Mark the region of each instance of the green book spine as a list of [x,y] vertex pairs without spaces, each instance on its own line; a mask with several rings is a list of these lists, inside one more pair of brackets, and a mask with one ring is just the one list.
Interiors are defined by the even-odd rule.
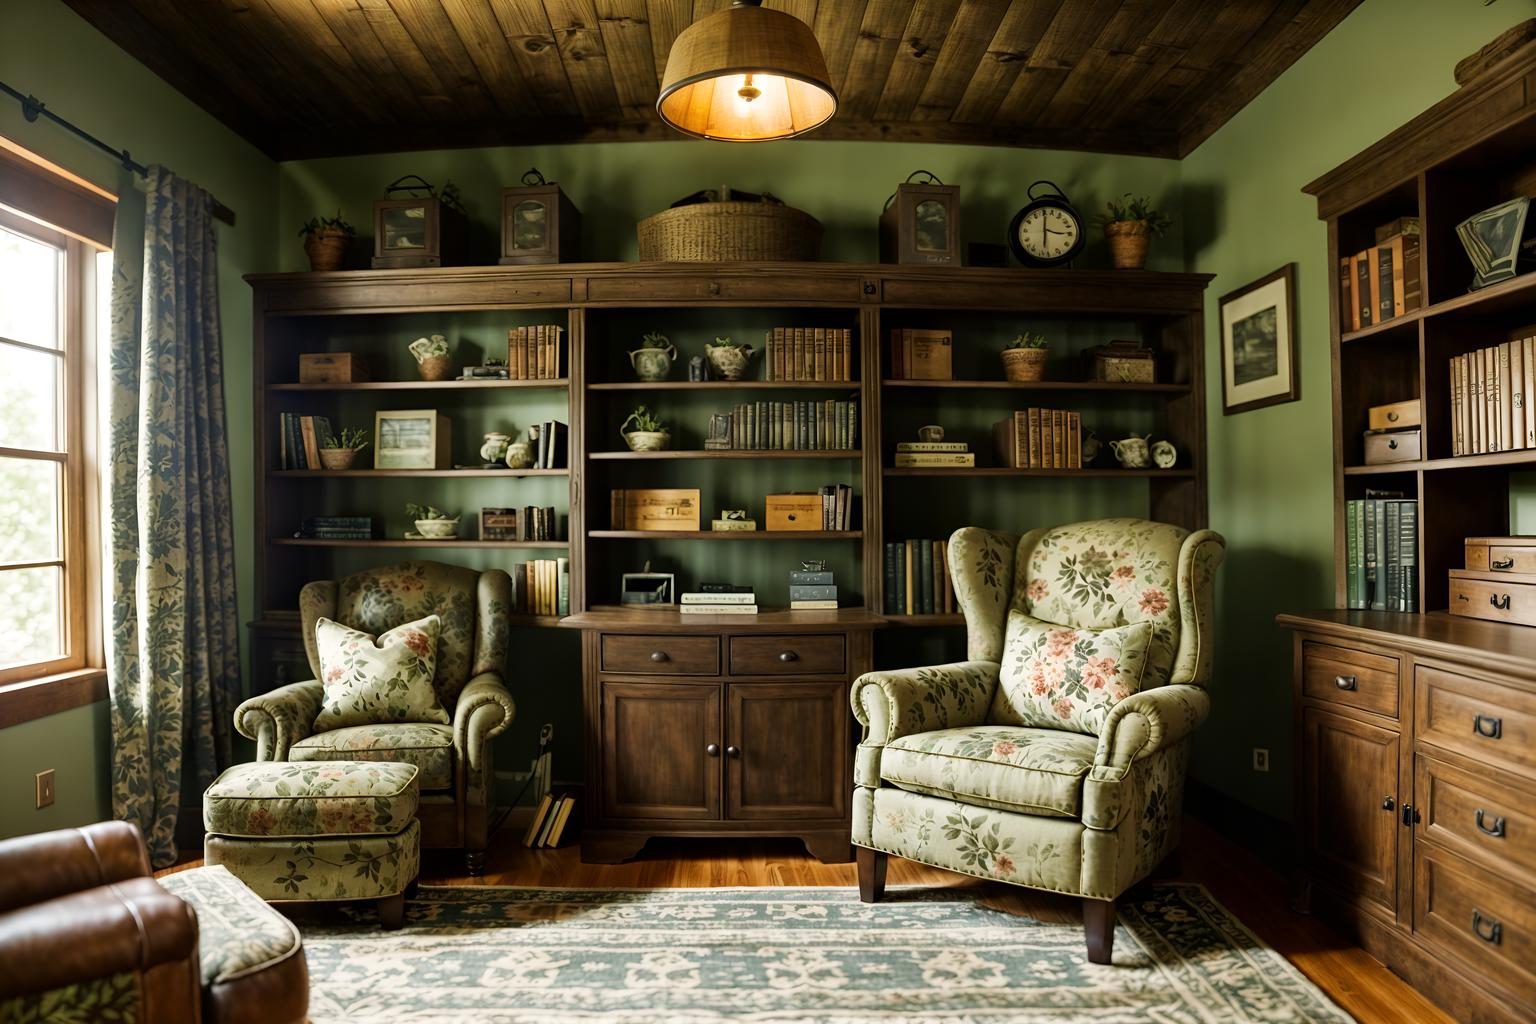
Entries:
[[1401,555],[1400,550],[1400,507],[1402,503],[1394,500],[1385,502],[1385,580],[1385,602],[1387,611],[1401,611],[1400,600]]
[[1381,588],[1379,582],[1382,576],[1379,556],[1382,531],[1378,530],[1378,522],[1381,512],[1380,507],[1382,503],[1379,499],[1366,499],[1364,513],[1364,550],[1366,586],[1364,596],[1367,608],[1374,610],[1385,610]]
[[918,540],[913,562],[917,577],[914,593],[918,607],[917,611],[922,614],[932,614],[932,565],[931,545],[925,540]]
[[558,575],[557,585],[558,591],[557,614],[563,616],[568,615],[570,610],[569,605],[569,588],[570,584],[569,561],[568,557],[561,557],[556,560]]
[[1355,499],[1346,502],[1346,607],[1353,609],[1365,609],[1364,588],[1364,569],[1362,543],[1363,515],[1363,500]]
[[895,575],[896,579],[896,609],[899,614],[909,614],[911,609],[906,607],[905,599],[906,583],[905,563],[906,561],[905,542],[896,542],[892,545],[896,563]]
[[1417,500],[1404,500],[1397,503],[1399,507],[1399,534],[1398,549],[1400,568],[1399,572],[1398,601],[1399,610],[1406,612],[1415,612],[1419,611],[1417,568],[1418,563],[1417,550],[1418,515]]

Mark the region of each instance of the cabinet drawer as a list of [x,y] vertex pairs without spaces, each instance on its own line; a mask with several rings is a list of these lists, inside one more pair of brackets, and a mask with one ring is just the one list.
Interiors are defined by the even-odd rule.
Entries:
[[1405,430],[1396,430],[1382,433],[1368,432],[1364,435],[1364,464],[1373,465],[1417,460],[1421,458],[1421,431],[1417,428]]
[[601,639],[601,667],[604,672],[641,673],[649,675],[715,675],[720,673],[720,640],[714,636],[641,635],[604,634]]
[[1457,615],[1530,626],[1536,625],[1536,584],[1508,579],[1489,578],[1499,574],[1457,570],[1451,570],[1449,576],[1449,611]]
[[732,675],[776,675],[843,674],[845,670],[845,637],[840,634],[829,635],[735,636],[730,639],[729,665]]
[[1523,537],[1490,538],[1480,537],[1465,539],[1465,569],[1475,571],[1521,573],[1536,573],[1536,538]]
[[1487,872],[1456,856],[1422,844],[1415,850],[1415,931],[1429,942],[1459,954],[1481,971],[1497,976],[1504,985],[1527,1001],[1536,1001],[1536,893],[1517,886],[1496,872]]
[[1420,426],[1422,422],[1421,417],[1421,402],[1417,399],[1383,405],[1370,407],[1368,411],[1368,428],[1372,431],[1387,431]]
[[639,274],[589,278],[587,286],[588,300],[596,302],[613,301],[738,299],[774,299],[794,294],[796,301],[854,303],[860,302],[860,283],[857,278],[828,275],[812,277],[791,276],[677,275]]
[[1303,645],[1303,692],[1305,696],[1358,708],[1393,718],[1398,718],[1398,695],[1399,663],[1396,658],[1344,647],[1308,641]]
[[1526,779],[1536,778],[1536,696],[1478,679],[1422,665],[1416,669],[1416,732],[1420,741],[1466,755],[1474,760],[1511,771]]
[[1536,797],[1509,782],[1503,774],[1489,769],[1475,774],[1426,756],[1416,758],[1416,802],[1422,816],[1421,836],[1501,872],[1512,866],[1526,869],[1536,879]]

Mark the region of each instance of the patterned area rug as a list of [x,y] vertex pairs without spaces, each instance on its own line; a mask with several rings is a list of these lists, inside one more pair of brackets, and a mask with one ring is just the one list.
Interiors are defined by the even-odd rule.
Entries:
[[893,887],[880,905],[863,905],[849,888],[788,888],[617,890],[423,887],[400,932],[382,932],[366,908],[344,923],[302,929],[312,978],[311,1022],[484,1022],[488,1024],[700,1024],[735,1020],[760,1024],[1078,1024],[1191,1024],[1347,1022],[1352,1020],[1280,955],[1262,944],[1198,884],[1159,885],[1152,899],[1122,907],[1111,967],[1087,963],[1080,927],[1040,922],[987,908],[966,891]]

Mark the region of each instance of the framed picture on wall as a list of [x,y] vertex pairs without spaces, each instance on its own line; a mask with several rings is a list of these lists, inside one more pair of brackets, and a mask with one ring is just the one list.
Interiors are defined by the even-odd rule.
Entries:
[[1224,414],[1232,414],[1296,400],[1300,397],[1295,319],[1295,263],[1291,263],[1220,298],[1219,307]]

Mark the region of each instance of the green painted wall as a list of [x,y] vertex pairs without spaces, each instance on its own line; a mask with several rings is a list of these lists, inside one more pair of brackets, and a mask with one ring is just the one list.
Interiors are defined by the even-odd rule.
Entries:
[[[251,413],[250,293],[241,276],[276,264],[276,239],[270,216],[278,195],[276,165],[84,22],[60,0],[5,0],[0,45],[0,80],[39,97],[60,114],[115,145],[124,146],[141,162],[159,162],[206,188],[237,213],[237,227],[219,227],[221,303],[236,531],[241,538],[237,567],[241,621],[250,618],[252,587],[251,507],[252,473],[249,428]],[[0,731],[0,836],[87,822],[110,813],[106,771],[109,743],[104,703]],[[119,194],[135,184],[115,162],[50,123],[27,123],[9,98],[0,104],[0,134]],[[32,797],[33,773],[52,766],[58,772],[58,803],[52,808],[36,812]]]
[[[1228,537],[1228,557],[1219,581],[1220,636],[1212,718],[1196,737],[1193,776],[1271,814],[1289,818],[1292,776],[1290,638],[1273,624],[1277,612],[1331,606],[1333,597],[1330,375],[1326,230],[1301,187],[1396,128],[1454,90],[1453,65],[1513,24],[1536,15],[1536,0],[1506,0],[1486,8],[1477,0],[1368,0],[1181,164],[1187,266],[1217,275],[1207,294],[1207,352],[1212,526]],[[1301,401],[1228,417],[1221,415],[1217,317],[1218,297],[1291,261],[1297,264]],[[1267,747],[1273,755],[1268,775],[1251,771],[1252,747]]]

